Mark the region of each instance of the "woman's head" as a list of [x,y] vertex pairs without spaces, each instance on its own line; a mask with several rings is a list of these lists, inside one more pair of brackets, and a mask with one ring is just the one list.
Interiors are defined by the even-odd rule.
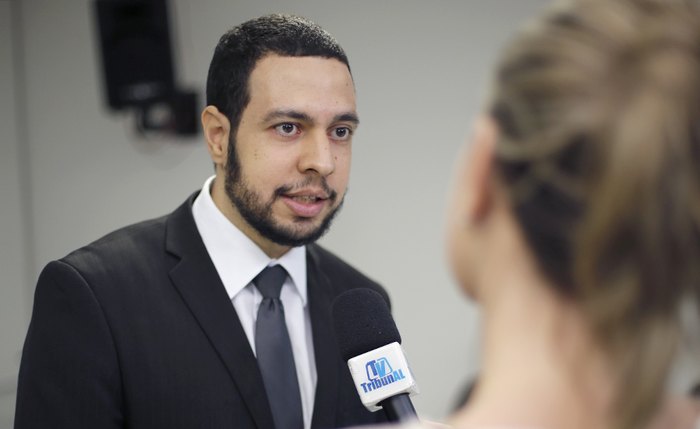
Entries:
[[555,292],[579,306],[595,338],[620,369],[619,385],[626,384],[627,405],[620,404],[619,415],[625,426],[646,417],[640,408],[654,403],[671,358],[678,329],[677,310],[682,299],[700,295],[700,13],[690,0],[582,0],[559,5],[525,30],[506,50],[497,72],[488,114],[497,131],[493,148],[492,177],[507,198],[512,216],[534,261]]

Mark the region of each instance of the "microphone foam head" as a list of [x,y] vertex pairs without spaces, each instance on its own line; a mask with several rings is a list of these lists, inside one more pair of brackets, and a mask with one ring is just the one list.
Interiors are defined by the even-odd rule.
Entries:
[[370,289],[358,288],[344,292],[336,298],[333,304],[333,321],[337,340],[341,355],[346,361],[354,357],[394,342],[401,343],[401,338],[395,323],[390,313],[387,303],[380,294]]

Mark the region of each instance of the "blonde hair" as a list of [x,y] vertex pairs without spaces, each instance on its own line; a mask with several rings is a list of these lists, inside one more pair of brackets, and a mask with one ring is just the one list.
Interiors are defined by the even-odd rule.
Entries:
[[498,172],[511,195],[514,213],[541,268],[563,295],[580,305],[598,342],[611,358],[619,375],[617,399],[614,409],[616,428],[636,428],[647,422],[658,403],[679,336],[679,308],[682,300],[700,296],[700,11],[690,0],[581,0],[558,5],[519,35],[506,51],[497,73],[491,111],[502,133],[497,149]]

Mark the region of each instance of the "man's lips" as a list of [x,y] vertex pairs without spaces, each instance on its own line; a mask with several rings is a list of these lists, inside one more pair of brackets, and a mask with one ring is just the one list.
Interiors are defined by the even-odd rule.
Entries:
[[286,193],[281,196],[286,205],[290,208],[296,216],[310,218],[319,215],[326,205],[330,198],[329,194],[323,191],[303,190],[290,193]]
[[283,196],[282,198],[285,203],[292,211],[296,216],[300,217],[311,218],[319,215],[328,201],[327,199],[318,199],[314,197],[295,197]]
[[329,199],[330,195],[327,191],[320,189],[307,189],[305,190],[300,190],[292,192],[288,192],[284,193],[284,196],[291,198],[303,200],[308,200]]

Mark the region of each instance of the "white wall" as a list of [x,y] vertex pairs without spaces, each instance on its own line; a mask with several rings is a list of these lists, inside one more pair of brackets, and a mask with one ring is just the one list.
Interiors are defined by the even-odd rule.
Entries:
[[0,274],[0,377],[0,428],[10,428],[13,420],[17,371],[20,349],[28,320],[31,292],[29,277],[29,255],[26,237],[30,236],[23,214],[26,210],[26,201],[22,192],[26,190],[20,179],[29,177],[24,169],[27,160],[25,147],[20,144],[17,109],[18,84],[22,81],[16,77],[13,57],[17,52],[13,50],[14,39],[12,34],[11,9],[10,1],[0,1],[0,179]]

